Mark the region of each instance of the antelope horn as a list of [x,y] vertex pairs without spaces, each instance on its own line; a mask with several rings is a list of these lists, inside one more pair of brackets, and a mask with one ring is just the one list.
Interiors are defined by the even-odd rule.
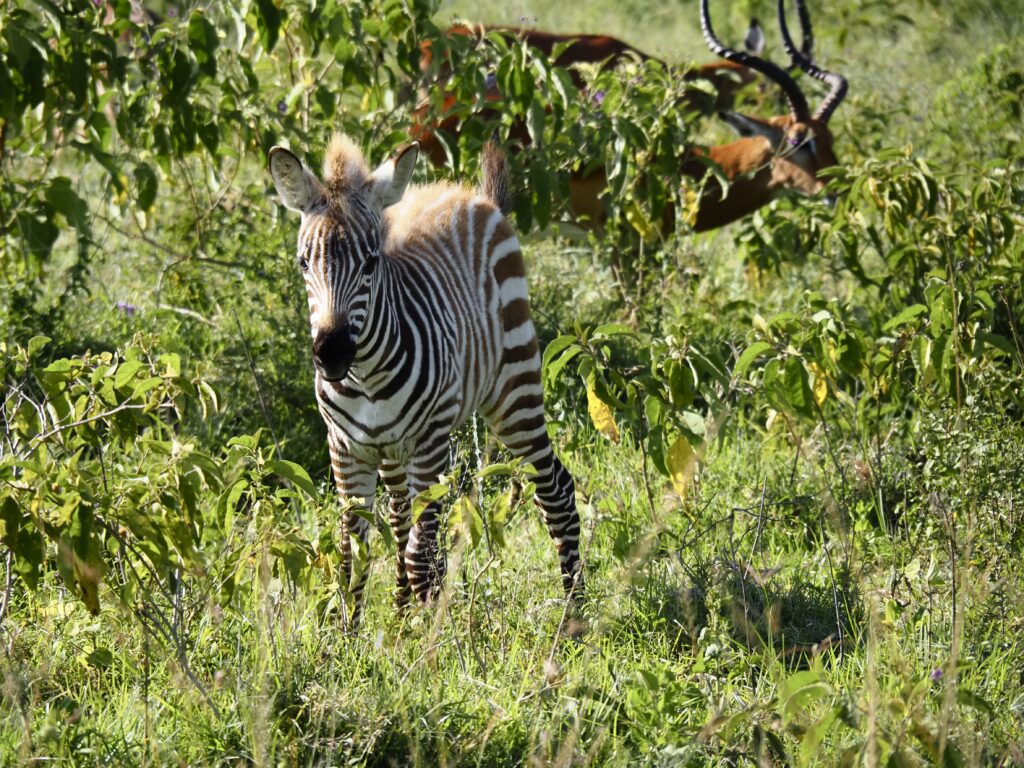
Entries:
[[792,77],[784,70],[771,62],[756,56],[727,47],[718,40],[714,33],[709,17],[708,0],[701,0],[701,26],[704,38],[709,48],[715,55],[759,72],[778,84],[785,94],[794,120],[805,123],[809,118],[810,111],[805,97]]
[[814,61],[813,50],[814,40],[810,17],[805,0],[796,0],[796,5],[803,39],[802,42],[801,51],[806,59],[809,61]]
[[830,91],[824,99],[814,115],[814,119],[827,123],[832,114],[845,97],[848,87],[847,81],[843,76],[823,69],[814,64],[810,56],[813,45],[813,35],[811,29],[810,20],[804,0],[796,0],[804,39],[803,51],[798,50],[790,34],[786,21],[784,0],[778,0],[778,19],[784,48],[794,64],[809,75],[830,86]]

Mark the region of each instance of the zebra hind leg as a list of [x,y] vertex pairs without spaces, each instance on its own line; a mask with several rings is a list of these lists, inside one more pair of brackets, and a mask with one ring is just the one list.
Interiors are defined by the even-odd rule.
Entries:
[[580,522],[576,505],[575,488],[572,476],[552,451],[548,456],[533,462],[538,474],[535,479],[536,490],[535,501],[541,509],[544,521],[550,536],[554,540],[559,558],[563,584],[567,595],[577,602],[582,602],[584,595],[584,583],[582,565],[579,554]]
[[410,531],[406,551],[406,566],[410,588],[420,603],[433,602],[438,596],[442,587],[446,571],[446,562],[445,553],[439,541],[440,505],[433,502],[425,508]]
[[558,552],[563,588],[575,601],[582,602],[584,591],[582,568],[579,553],[580,522],[576,504],[574,480],[554,453],[548,437],[539,392],[529,405],[534,405],[533,413],[503,414],[500,410],[485,414],[488,425],[498,438],[514,455],[531,464],[537,471],[534,481],[536,488],[535,501],[541,509],[544,522]]
[[[440,519],[440,504],[431,502],[421,513],[411,528],[405,551],[406,568],[410,587],[420,603],[433,601],[439,594],[446,571],[445,553],[439,537]],[[421,450],[408,469],[410,493],[409,498],[414,499],[417,493],[430,487],[445,470],[448,462],[448,427],[433,430],[435,437],[432,444]]]

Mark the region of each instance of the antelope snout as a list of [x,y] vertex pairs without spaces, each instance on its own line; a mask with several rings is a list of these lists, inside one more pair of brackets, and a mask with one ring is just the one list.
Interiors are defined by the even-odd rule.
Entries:
[[329,381],[337,381],[345,377],[348,372],[356,352],[356,346],[352,329],[348,322],[325,330],[318,330],[313,342],[313,362],[323,378]]

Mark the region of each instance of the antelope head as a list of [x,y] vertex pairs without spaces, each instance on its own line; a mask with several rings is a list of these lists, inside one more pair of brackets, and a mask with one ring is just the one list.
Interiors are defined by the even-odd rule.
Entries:
[[741,138],[735,142],[710,148],[706,154],[721,167],[729,181],[736,181],[719,206],[704,200],[695,228],[699,230],[712,228],[737,219],[766,203],[779,191],[787,189],[806,195],[817,195],[826,184],[818,175],[821,170],[837,164],[828,121],[845,96],[848,82],[840,75],[821,69],[812,62],[813,35],[805,0],[796,0],[803,36],[803,45],[799,50],[792,39],[786,21],[784,0],[778,0],[778,18],[784,47],[793,65],[831,88],[813,115],[800,87],[786,70],[759,56],[725,46],[716,37],[709,18],[708,0],[701,0],[701,24],[704,37],[710,50],[723,59],[759,72],[781,88],[789,106],[789,114],[764,119],[733,112],[723,112],[719,115],[740,134]]

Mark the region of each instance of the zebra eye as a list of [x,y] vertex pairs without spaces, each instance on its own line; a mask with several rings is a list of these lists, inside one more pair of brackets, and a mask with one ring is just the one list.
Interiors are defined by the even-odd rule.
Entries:
[[365,275],[369,274],[373,269],[377,261],[376,257],[371,257],[366,260],[363,266],[362,272]]
[[303,272],[307,271],[309,264],[307,258],[303,257],[299,257],[298,263]]

